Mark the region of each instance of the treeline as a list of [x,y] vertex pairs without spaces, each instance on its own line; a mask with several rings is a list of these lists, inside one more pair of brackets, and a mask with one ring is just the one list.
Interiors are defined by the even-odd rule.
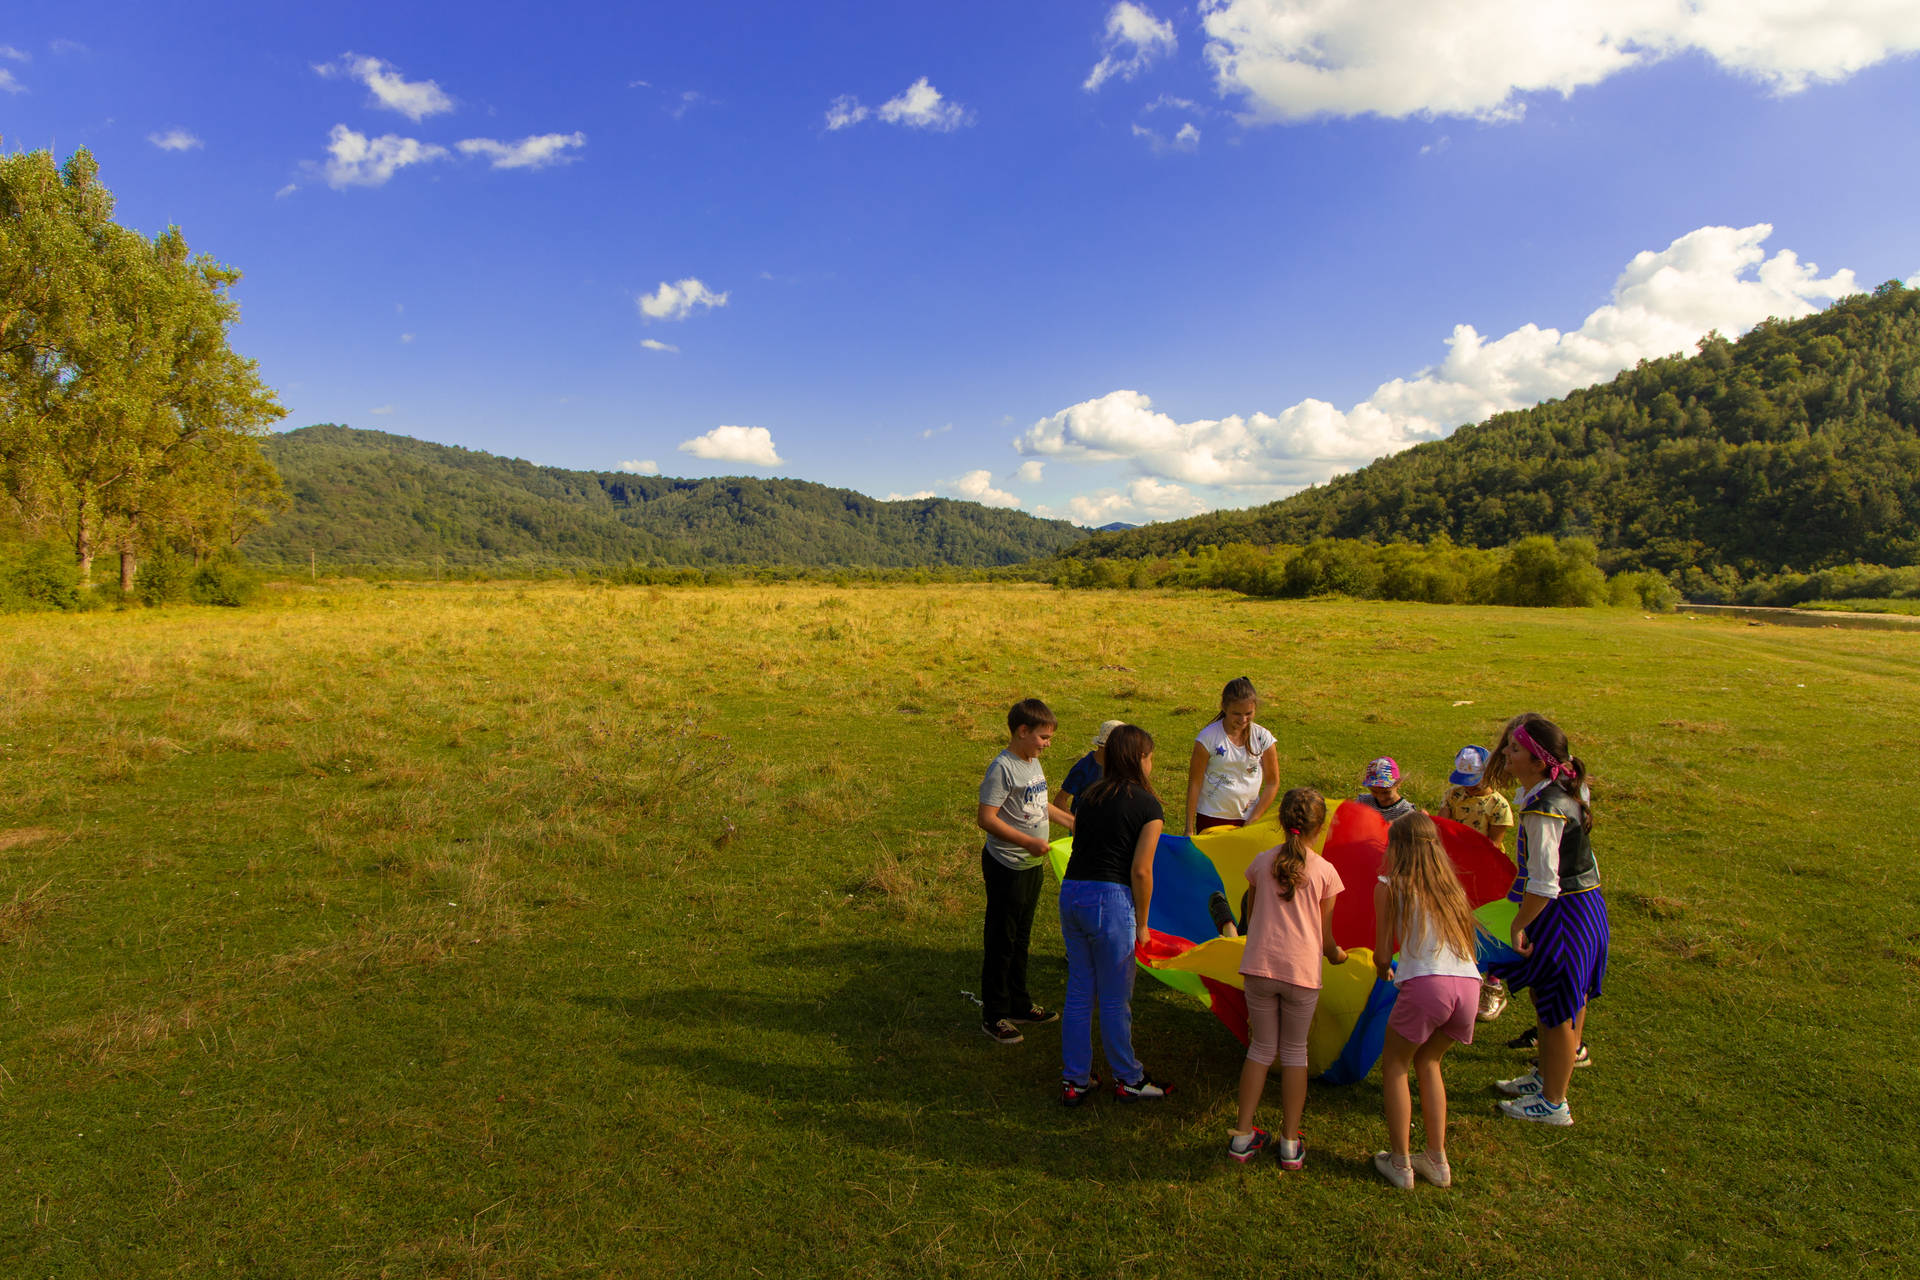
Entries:
[[1764,323],[1734,343],[1710,334],[1693,357],[1644,361],[1611,381],[1526,410],[1495,416],[1273,504],[1094,536],[1069,554],[1089,561],[1109,557],[1132,561],[1227,545],[1304,546],[1325,538],[1425,544],[1442,537],[1462,547],[1497,548],[1537,535],[1591,540],[1600,568],[1670,573],[1689,595],[1738,593],[1747,583],[1785,573],[1808,574],[1861,560],[1899,567],[1920,562],[1920,291],[1890,282],[1798,321]]
[[1666,612],[1679,603],[1681,595],[1664,575],[1642,570],[1606,574],[1599,566],[1596,544],[1586,538],[1557,539],[1538,535],[1495,550],[1461,547],[1442,537],[1424,545],[1402,542],[1380,544],[1358,539],[1317,539],[1303,546],[1206,545],[1167,556],[1134,559],[1062,557],[1051,565],[1047,577],[1061,589],[1137,589],[1161,587],[1223,589],[1258,597],[1293,598],[1340,595],[1356,598],[1437,603],[1562,607],[1628,605]]
[[554,468],[380,432],[323,424],[270,437],[264,449],[285,482],[291,506],[249,542],[249,555],[263,563],[322,562],[424,567],[449,571],[472,567],[586,569],[637,562],[653,567],[773,564],[898,567],[1009,565],[1054,553],[1086,537],[1085,531],[1064,521],[1041,520],[1020,512],[937,498],[884,502],[850,490],[794,480],[741,477],[682,479]]
[[0,156],[0,492],[4,515],[33,534],[62,539],[80,584],[88,583],[97,555],[118,555],[121,591],[132,591],[141,558],[180,556],[204,565],[264,522],[280,502],[279,479],[261,457],[258,438],[283,412],[251,362],[233,353],[226,339],[238,311],[228,292],[240,273],[204,255],[193,255],[176,226],[150,240],[112,221],[114,203],[84,148],[58,166],[46,150]]

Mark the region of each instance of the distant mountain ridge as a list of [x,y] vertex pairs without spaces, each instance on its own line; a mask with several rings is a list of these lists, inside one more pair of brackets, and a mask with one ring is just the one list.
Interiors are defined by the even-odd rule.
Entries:
[[1893,281],[1799,320],[1763,322],[1735,343],[1710,334],[1694,356],[1645,361],[1611,380],[1528,409],[1497,415],[1271,504],[1093,535],[1064,554],[1079,560],[1168,556],[1209,544],[1300,545],[1322,538],[1425,542],[1443,536],[1460,545],[1492,549],[1538,534],[1591,537],[1606,568],[1742,577],[1814,570],[1859,561],[1898,566],[1920,563],[1920,291]]
[[884,502],[853,491],[796,480],[741,477],[686,479],[566,470],[381,432],[324,423],[270,436],[263,450],[284,481],[292,507],[247,540],[248,557],[262,563],[305,563],[311,554],[324,562],[383,565],[576,566],[640,563],[698,566],[741,564],[876,567],[1008,565],[1057,553],[1088,536],[1077,525],[940,497]]

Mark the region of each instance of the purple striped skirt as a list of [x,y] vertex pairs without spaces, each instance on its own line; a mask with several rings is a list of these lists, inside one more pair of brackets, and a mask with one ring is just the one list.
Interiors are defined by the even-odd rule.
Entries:
[[1531,956],[1489,964],[1487,974],[1504,979],[1512,990],[1531,988],[1540,1026],[1553,1027],[1573,1020],[1589,1000],[1601,995],[1607,961],[1610,932],[1606,904],[1599,888],[1562,896],[1550,902],[1526,931],[1533,948]]

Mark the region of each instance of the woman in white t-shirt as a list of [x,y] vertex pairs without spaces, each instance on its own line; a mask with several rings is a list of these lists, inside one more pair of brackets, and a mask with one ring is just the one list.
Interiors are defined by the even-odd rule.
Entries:
[[1244,676],[1228,682],[1222,693],[1219,714],[1197,735],[1190,760],[1187,794],[1186,834],[1190,836],[1214,827],[1241,827],[1262,817],[1278,794],[1279,778],[1274,734],[1253,722],[1259,701],[1252,682]]

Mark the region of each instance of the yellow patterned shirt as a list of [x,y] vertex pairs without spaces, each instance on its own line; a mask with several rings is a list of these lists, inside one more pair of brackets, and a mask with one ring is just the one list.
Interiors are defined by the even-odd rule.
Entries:
[[1510,831],[1515,824],[1514,810],[1507,798],[1493,790],[1478,795],[1472,794],[1463,786],[1453,786],[1447,792],[1444,803],[1445,816],[1472,828],[1492,840],[1494,831],[1504,828]]

